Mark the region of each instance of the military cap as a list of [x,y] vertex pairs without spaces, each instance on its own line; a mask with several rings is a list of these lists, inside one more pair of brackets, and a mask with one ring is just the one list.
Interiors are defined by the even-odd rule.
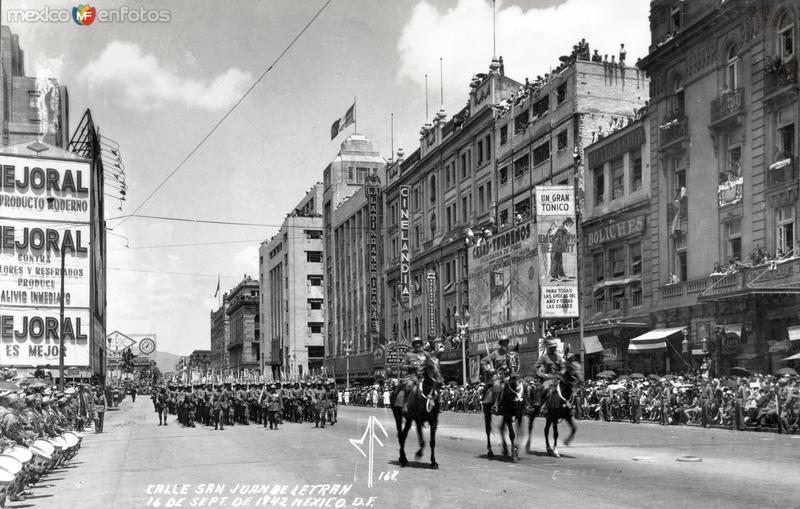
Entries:
[[504,335],[503,335],[499,338],[498,343],[502,344],[503,343],[507,344],[509,343],[509,339],[508,336]]
[[424,340],[420,337],[418,336],[416,336],[412,339],[411,344],[414,345],[419,343],[420,344],[424,343]]

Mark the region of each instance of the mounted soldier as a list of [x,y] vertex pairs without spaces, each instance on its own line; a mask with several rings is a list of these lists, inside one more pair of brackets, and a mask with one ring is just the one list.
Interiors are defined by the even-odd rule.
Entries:
[[484,404],[491,403],[491,412],[496,414],[498,411],[498,405],[499,397],[509,377],[512,373],[518,373],[520,366],[519,358],[516,351],[508,351],[509,339],[507,336],[503,335],[498,341],[498,348],[481,360],[481,363],[486,387],[483,399]]
[[401,369],[405,370],[407,374],[406,383],[399,392],[398,399],[395,403],[395,406],[402,406],[405,410],[408,396],[418,384],[420,380],[419,371],[428,359],[432,359],[431,354],[423,349],[424,342],[419,336],[415,336],[411,342],[412,350],[406,354],[401,365]]
[[534,371],[537,377],[541,380],[544,391],[543,403],[546,403],[564,372],[565,366],[565,360],[557,351],[558,343],[555,338],[550,337],[546,339],[546,353],[537,360]]

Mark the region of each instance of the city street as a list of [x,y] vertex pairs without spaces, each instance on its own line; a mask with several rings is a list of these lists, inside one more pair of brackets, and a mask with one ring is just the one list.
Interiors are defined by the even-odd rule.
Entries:
[[[337,425],[322,430],[310,424],[284,424],[278,432],[254,425],[227,427],[223,432],[207,428],[184,429],[171,417],[168,427],[159,427],[150,399],[141,396],[134,406],[128,398],[117,412],[108,412],[104,435],[88,434],[73,467],[51,475],[28,501],[13,503],[8,507],[107,508],[171,507],[418,507],[541,507],[555,503],[587,507],[797,507],[797,465],[800,436],[641,424],[581,422],[573,447],[561,447],[562,459],[545,456],[542,435],[543,421],[536,421],[532,454],[521,453],[521,461],[515,465],[502,458],[498,443],[493,461],[486,457],[481,415],[443,413],[437,443],[438,471],[428,469],[428,451],[421,465],[413,461],[416,439],[409,441],[410,467],[398,467],[396,435],[389,410],[341,406]],[[384,446],[374,443],[373,488],[368,488],[369,462],[348,439],[361,439],[372,415],[387,429],[388,439],[373,425]],[[703,461],[677,461],[687,455]],[[361,448],[368,453],[368,440]]]

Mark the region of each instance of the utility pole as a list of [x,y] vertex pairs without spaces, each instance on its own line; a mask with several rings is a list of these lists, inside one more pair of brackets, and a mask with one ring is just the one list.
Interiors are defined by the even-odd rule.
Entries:
[[64,390],[64,333],[64,328],[65,312],[64,308],[65,292],[65,257],[64,244],[62,240],[60,251],[60,288],[59,311],[59,390],[62,391]]

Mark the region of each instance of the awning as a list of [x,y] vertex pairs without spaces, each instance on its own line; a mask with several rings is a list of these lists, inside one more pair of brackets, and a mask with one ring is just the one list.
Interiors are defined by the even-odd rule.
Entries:
[[666,350],[666,338],[685,329],[685,327],[655,329],[630,340],[628,351],[632,353],[648,353]]
[[791,341],[800,340],[800,326],[793,326],[787,328],[789,340]]
[[781,359],[781,361],[785,361],[800,360],[800,353],[798,353],[791,356]]
[[602,352],[604,349],[602,345],[599,340],[598,336],[594,335],[589,336],[584,336],[583,343],[585,354],[590,354],[600,352]]

